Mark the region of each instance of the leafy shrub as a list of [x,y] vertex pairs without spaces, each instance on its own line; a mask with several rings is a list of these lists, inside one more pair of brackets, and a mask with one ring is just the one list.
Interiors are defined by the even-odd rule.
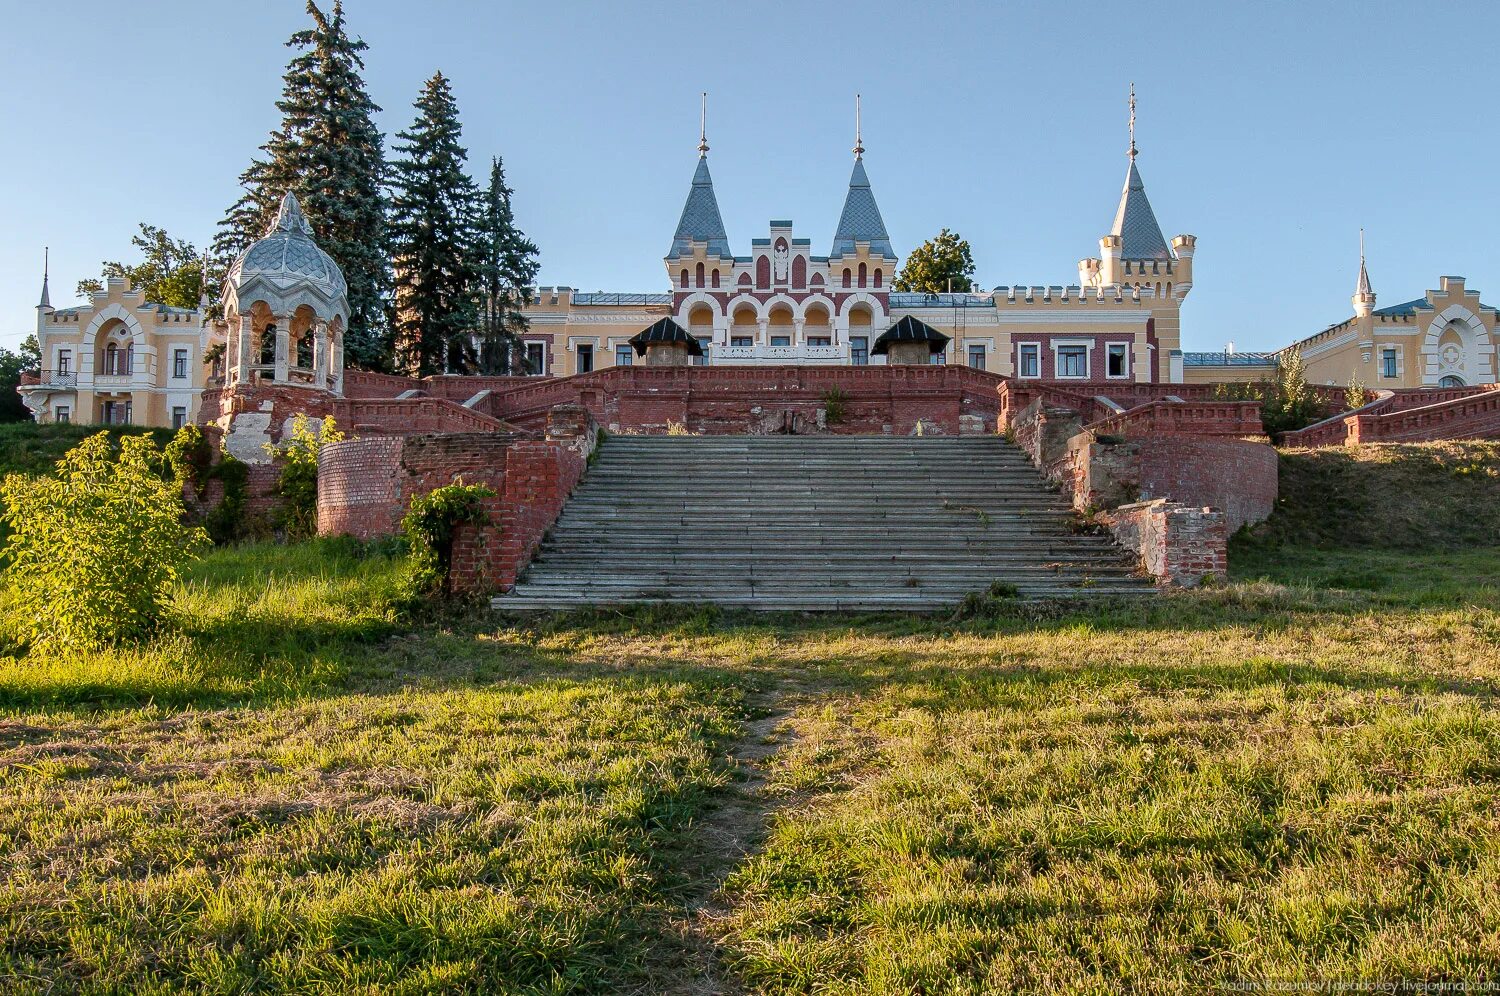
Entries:
[[848,394],[838,386],[834,386],[824,393],[823,399],[826,423],[831,425],[840,423],[844,420],[848,398]]
[[345,439],[332,418],[325,419],[317,426],[302,413],[294,417],[290,439],[280,449],[268,443],[265,449],[282,462],[282,468],[278,481],[278,493],[283,500],[280,522],[289,539],[302,539],[315,535],[317,528],[317,499],[318,455],[323,446]]
[[1353,410],[1361,407],[1373,400],[1373,395],[1367,389],[1357,374],[1352,374],[1346,388],[1346,409]]
[[414,585],[422,595],[448,595],[454,533],[459,526],[467,524],[480,525],[488,520],[482,501],[497,494],[494,490],[484,485],[464,485],[461,479],[414,498],[401,522],[402,531],[409,541]]
[[1322,419],[1324,414],[1320,400],[1305,380],[1305,369],[1300,351],[1292,350],[1281,356],[1274,380],[1251,383],[1221,384],[1215,388],[1216,400],[1257,400],[1261,402],[1261,415],[1264,431],[1273,438],[1282,433],[1304,428]]
[[106,432],[85,439],[58,462],[55,475],[32,478],[9,474],[0,485],[10,532],[6,545],[8,615],[18,637],[37,647],[90,647],[149,633],[160,621],[181,568],[207,543],[203,530],[185,525],[180,486],[166,474],[163,453],[148,436],[124,436],[116,458]]
[[211,446],[197,425],[189,424],[181,427],[164,449],[165,460],[179,484],[191,485],[198,499],[203,498],[211,481],[218,480],[222,486],[221,500],[211,509],[201,514],[201,522],[214,544],[222,544],[243,538],[248,532],[244,516],[247,499],[248,467],[226,450],[221,452],[216,464]]

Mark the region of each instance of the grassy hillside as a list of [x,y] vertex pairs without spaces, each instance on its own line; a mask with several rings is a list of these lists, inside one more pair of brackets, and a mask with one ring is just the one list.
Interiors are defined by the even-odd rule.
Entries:
[[104,430],[115,436],[130,434],[153,434],[163,444],[173,435],[170,430],[130,426],[109,427],[72,424],[39,424],[32,422],[0,423],[0,476],[9,473],[37,474],[50,471],[58,459],[85,437]]
[[[402,565],[355,543],[218,550],[196,568],[177,596],[178,626],[145,646],[56,662],[12,656],[0,665],[0,988],[13,992],[111,992],[908,993],[1202,991],[1249,979],[1480,980],[1500,971],[1500,604],[1493,548],[1461,554],[1289,551],[1245,567],[1226,588],[1081,611],[1022,612],[981,619],[740,617],[705,609],[621,611],[513,621],[482,614],[412,629],[393,611]],[[1352,563],[1392,581],[1334,591],[1305,583],[1350,573]]]
[[1280,462],[1280,504],[1269,521],[1253,529],[1252,537],[1263,544],[1309,546],[1324,548],[1451,549],[1494,544],[1500,536],[1500,442],[1467,441],[1424,444],[1374,445],[1283,451]]

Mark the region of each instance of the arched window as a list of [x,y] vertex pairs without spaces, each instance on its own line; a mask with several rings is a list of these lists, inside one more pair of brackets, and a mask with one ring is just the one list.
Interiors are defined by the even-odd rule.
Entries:
[[873,273],[873,285],[876,289],[882,287],[883,279],[883,273],[881,268],[876,268]]
[[738,284],[746,287],[750,286],[752,280],[751,276],[748,272],[740,273],[738,280]]
[[799,254],[793,259],[791,269],[791,281],[793,289],[801,289],[807,286],[807,261],[805,256]]
[[273,324],[266,326],[261,335],[260,342],[260,351],[259,364],[265,366],[275,365],[276,360],[276,349],[277,327]]
[[313,353],[314,347],[312,330],[308,329],[298,341],[296,348],[296,366],[307,369],[311,369],[313,365]]
[[705,267],[704,263],[700,262],[696,264],[696,286],[702,289],[705,285]]
[[686,289],[689,285],[689,272],[686,268],[682,268],[680,276],[680,286]]
[[858,266],[858,287],[865,288],[867,281],[867,264],[861,261]]
[[851,288],[851,270],[847,267],[842,270],[842,286],[845,288]]
[[115,375],[121,373],[120,366],[120,351],[118,346],[114,343],[110,343],[106,346],[105,355],[105,373],[108,375]]
[[1442,377],[1439,381],[1438,386],[1442,388],[1461,388],[1466,386],[1462,378],[1452,375]]
[[720,288],[720,270],[716,268],[712,271],[711,278],[711,286],[714,288]]
[[771,266],[769,256],[762,255],[757,258],[756,265],[756,287],[760,289],[765,289],[769,288],[771,279]]

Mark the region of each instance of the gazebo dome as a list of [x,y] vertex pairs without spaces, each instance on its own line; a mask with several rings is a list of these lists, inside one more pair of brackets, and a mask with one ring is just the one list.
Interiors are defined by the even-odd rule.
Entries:
[[347,285],[338,264],[313,241],[311,228],[294,194],[288,191],[282,199],[276,218],[265,236],[253,244],[237,258],[227,274],[226,281],[237,299],[247,298],[245,291],[258,281],[270,285],[264,289],[286,299],[302,288],[313,290],[338,312],[346,309]]

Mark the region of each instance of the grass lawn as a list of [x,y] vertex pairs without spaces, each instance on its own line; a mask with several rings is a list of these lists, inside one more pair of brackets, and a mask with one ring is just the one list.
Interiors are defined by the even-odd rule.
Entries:
[[179,595],[179,625],[147,646],[64,662],[0,658],[0,992],[780,993],[1193,992],[1249,980],[1481,980],[1500,976],[1500,549],[1421,553],[1248,547],[1236,555],[1236,580],[1219,589],[1085,611],[1008,609],[977,619],[760,617],[661,608],[508,621],[485,613],[412,628],[394,611],[400,564],[350,543],[220,550],[199,564]]

